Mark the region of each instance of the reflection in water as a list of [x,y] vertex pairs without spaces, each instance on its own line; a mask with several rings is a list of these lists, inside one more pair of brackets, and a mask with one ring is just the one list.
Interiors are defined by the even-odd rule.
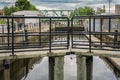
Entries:
[[64,66],[64,80],[77,80],[77,69],[76,60],[76,56],[74,55],[67,55],[69,56],[65,56],[65,60],[64,63],[65,61]]
[[[80,56],[72,55],[68,55],[64,57],[47,57],[36,59],[24,59],[13,61],[9,61],[11,62],[10,67],[11,68],[7,70],[10,71],[10,79],[11,80],[118,80],[120,79],[118,75],[116,79],[114,72],[113,74],[112,72],[104,62],[103,60],[98,57],[90,57]],[[4,80],[4,74],[9,72],[7,72],[6,73],[7,69],[3,69],[1,65],[0,67],[0,80]],[[38,63],[34,65],[33,64],[37,61],[38,61]],[[33,68],[31,70],[31,66],[33,65]],[[0,63],[1,64],[3,65],[2,61]],[[116,74],[120,74],[120,73],[118,73]]]
[[109,68],[108,70],[108,68],[105,64],[103,60],[99,59],[98,57],[94,57],[93,64],[93,80],[117,80],[114,75],[110,70]]
[[118,80],[120,80],[120,70],[117,69],[115,65],[114,67],[114,64],[109,61],[109,58],[102,58],[106,64],[115,75],[117,79]]
[[92,56],[90,57],[86,57],[86,66],[87,74],[86,72],[87,78],[87,80],[93,80],[93,57]]
[[24,80],[48,80],[48,58],[46,57],[41,61],[40,60],[39,64],[34,65],[34,67],[29,73],[26,79]]
[[32,66],[32,65],[38,61],[39,59],[39,62],[41,58],[35,58],[31,59],[22,59],[12,60],[8,60],[0,61],[0,80],[20,80],[22,77],[27,75],[29,70]]
[[[56,79],[58,78],[64,74],[64,79],[62,79],[63,77],[61,79],[62,80],[81,80],[80,78],[85,78],[83,79],[82,80],[118,80],[112,72],[106,65],[103,60],[97,57],[91,58],[93,57],[87,57],[77,56],[77,57],[74,55],[67,55],[69,56],[65,56],[64,59],[59,57],[46,58],[48,57],[43,58],[43,60],[34,66],[33,70],[30,71],[26,79],[25,80],[60,80],[60,79]],[[60,64],[63,64],[63,59],[64,61],[64,73],[63,70],[63,65]],[[85,73],[81,75],[78,75],[82,73]],[[48,78],[51,76],[52,78],[50,79]],[[50,62],[50,63],[48,63],[48,59]],[[50,70],[48,69],[53,68]],[[50,64],[52,62],[51,66]],[[80,61],[85,61],[83,62]],[[50,76],[49,76],[48,75],[50,74]],[[51,59],[51,61],[49,60]],[[48,65],[49,64],[49,67]],[[82,70],[83,69],[85,70]],[[50,71],[52,72],[49,72]]]

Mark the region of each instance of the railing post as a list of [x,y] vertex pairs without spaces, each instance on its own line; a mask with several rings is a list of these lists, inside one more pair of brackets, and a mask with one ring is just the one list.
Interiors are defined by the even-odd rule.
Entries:
[[28,38],[27,27],[28,26],[24,25],[24,29],[25,35],[25,45],[29,44],[28,43]]
[[102,18],[100,18],[100,48],[102,48],[102,35],[103,37],[102,32]]
[[71,46],[70,44],[71,48],[73,48],[73,18],[72,16],[71,23],[70,33],[71,37],[70,35],[71,43],[70,41]]
[[12,16],[12,54],[14,57],[14,20]]
[[67,36],[67,47],[68,49],[70,45],[68,44],[70,44],[69,39],[70,41],[70,36],[69,38],[70,34],[70,22],[68,17],[68,25]]
[[8,44],[8,48],[9,50],[10,42],[10,29],[9,22],[9,18],[7,18],[7,32],[8,30],[7,36],[8,34],[7,40]]
[[50,17],[50,21],[49,32],[49,51],[51,54],[51,30],[52,24],[51,19]]
[[95,32],[95,18],[93,18],[93,32]]
[[39,45],[41,45],[41,22],[39,17]]
[[[4,25],[0,25],[2,26],[2,33],[4,36]],[[2,40],[2,45],[3,43],[3,46],[5,41],[3,40],[5,40],[3,35]]]
[[89,16],[89,52],[91,52],[91,16]]
[[118,38],[118,30],[115,30],[114,35],[114,48],[118,48],[118,40],[117,42]]
[[111,32],[111,18],[109,18],[109,32]]

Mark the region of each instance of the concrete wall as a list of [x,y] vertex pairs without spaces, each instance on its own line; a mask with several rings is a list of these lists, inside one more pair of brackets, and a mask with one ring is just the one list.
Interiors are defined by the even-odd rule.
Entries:
[[116,4],[115,7],[115,13],[116,15],[120,15],[120,4]]

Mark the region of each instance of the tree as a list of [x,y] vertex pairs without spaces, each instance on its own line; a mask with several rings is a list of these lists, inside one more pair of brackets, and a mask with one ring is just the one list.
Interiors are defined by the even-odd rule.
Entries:
[[10,11],[9,7],[5,6],[3,10],[4,10],[4,14],[6,15],[10,15],[11,13],[11,9]]
[[15,6],[19,8],[21,10],[37,10],[35,6],[31,4],[28,0],[18,0],[15,2]]
[[101,8],[98,7],[96,13],[97,14],[105,13],[105,10]]
[[31,5],[29,1],[27,0],[18,0],[15,2],[15,6],[19,8],[21,10],[25,10],[29,9],[29,8]]
[[28,10],[36,10],[38,9],[27,0],[18,0],[15,2],[15,6],[6,7],[6,5],[3,9],[5,15],[12,15],[10,14],[17,11]]
[[78,7],[80,8],[76,8],[72,13],[71,11],[70,17],[76,16],[80,16],[83,15],[81,16],[86,15],[94,15],[95,13],[94,9],[90,7],[83,7],[85,8]]

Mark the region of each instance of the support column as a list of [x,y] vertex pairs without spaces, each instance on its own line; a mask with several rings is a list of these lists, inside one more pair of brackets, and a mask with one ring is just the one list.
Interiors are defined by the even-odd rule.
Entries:
[[55,57],[55,61],[54,74],[54,80],[64,80],[64,56],[60,57]]
[[86,57],[82,56],[77,56],[77,80],[86,80]]
[[93,80],[93,57],[91,56],[92,57],[87,57],[86,59],[86,63],[87,75],[87,80]]
[[4,70],[3,75],[4,73],[4,80],[10,80],[10,60],[4,60],[3,62]]
[[49,57],[49,80],[54,80],[54,71],[55,59],[54,57]]

